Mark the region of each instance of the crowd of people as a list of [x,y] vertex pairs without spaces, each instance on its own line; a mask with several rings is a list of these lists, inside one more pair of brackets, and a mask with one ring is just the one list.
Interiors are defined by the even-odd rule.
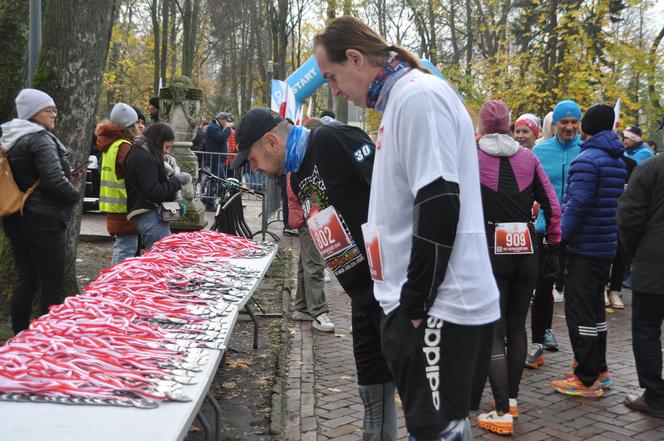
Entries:
[[[293,318],[313,321],[316,330],[334,331],[323,291],[324,264],[335,275],[350,298],[353,346],[359,393],[364,405],[363,440],[397,440],[396,389],[401,399],[410,441],[472,439],[468,417],[470,409],[478,409],[487,378],[494,398],[494,410],[477,415],[477,426],[502,435],[513,435],[523,368],[537,369],[545,363],[545,352],[561,348],[552,329],[554,294],[564,294],[565,317],[573,356],[570,373],[550,386],[564,395],[599,398],[613,385],[608,368],[606,307],[623,308],[622,284],[632,286],[632,335],[637,374],[645,393],[625,398],[628,408],[664,418],[664,387],[660,331],[664,315],[664,283],[659,273],[664,237],[664,155],[655,155],[657,142],[644,140],[642,130],[636,124],[617,131],[615,109],[603,103],[583,109],[571,99],[559,101],[543,119],[529,112],[511,122],[511,113],[504,101],[489,99],[480,108],[477,124],[456,91],[444,80],[430,73],[411,52],[389,43],[356,18],[342,17],[332,21],[314,40],[316,62],[334,94],[383,115],[375,138],[328,115],[300,127],[266,108],[255,108],[244,114],[235,130],[232,115],[222,112],[200,127],[195,142],[206,151],[224,155],[204,164],[220,177],[249,163],[253,171],[284,179],[284,194],[290,194],[289,222],[300,238],[299,280]],[[5,217],[2,223],[16,259],[16,277],[10,310],[15,333],[28,328],[32,298],[39,283],[43,310],[63,300],[66,229],[80,195],[75,182],[82,173],[69,167],[67,148],[52,134],[57,110],[51,96],[34,89],[24,89],[16,98],[17,118],[2,125],[2,147],[21,190],[41,181],[20,214]],[[137,108],[119,102],[96,128],[96,146],[101,153],[100,210],[107,214],[108,232],[114,236],[113,264],[136,254],[171,232],[163,204],[177,202],[180,190],[192,182],[168,153],[176,137],[170,125],[159,122],[159,101],[151,98],[148,122]],[[531,309],[531,345],[527,341],[526,316]]]
[[[650,240],[646,250],[640,243],[643,237],[657,237],[664,223],[655,217],[662,203],[651,195],[663,186],[664,176],[657,174],[663,160],[648,148],[637,125],[616,131],[614,108],[600,103],[583,110],[572,99],[559,102],[543,120],[528,112],[510,124],[510,111],[502,101],[489,100],[481,107],[477,128],[459,95],[444,81],[429,73],[408,50],[387,44],[378,34],[352,17],[333,20],[315,40],[316,59],[334,94],[344,96],[359,106],[378,110],[383,116],[375,138],[370,139],[358,129],[336,122],[311,129],[295,126],[267,109],[251,109],[237,126],[238,153],[233,168],[249,162],[253,169],[271,176],[287,176],[294,195],[301,206],[316,247],[351,299],[352,331],[359,390],[365,409],[363,440],[396,440],[393,388],[400,393],[410,440],[471,439],[467,414],[478,407],[487,377],[494,397],[494,411],[477,415],[478,426],[499,434],[514,434],[514,418],[519,416],[518,393],[523,367],[538,368],[544,364],[544,352],[560,349],[552,328],[554,293],[564,293],[566,319],[573,357],[569,375],[550,384],[555,391],[567,395],[599,398],[613,383],[608,372],[605,306],[624,307],[620,295],[625,269],[632,268],[634,305],[643,305],[633,316],[634,351],[643,395],[626,397],[626,406],[657,416],[663,416],[659,331],[663,309],[645,309],[660,302],[662,283],[654,280],[656,261],[662,257]],[[631,176],[649,185],[626,185],[635,161],[645,162]],[[531,303],[531,347],[527,344],[526,317]],[[608,286],[610,267],[616,269],[619,288]]]

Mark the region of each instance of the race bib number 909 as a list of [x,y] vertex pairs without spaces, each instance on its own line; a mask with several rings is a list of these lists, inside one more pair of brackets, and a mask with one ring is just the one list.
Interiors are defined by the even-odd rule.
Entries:
[[533,247],[530,232],[527,223],[499,223],[495,225],[494,248],[494,253],[497,255],[522,254],[533,254]]

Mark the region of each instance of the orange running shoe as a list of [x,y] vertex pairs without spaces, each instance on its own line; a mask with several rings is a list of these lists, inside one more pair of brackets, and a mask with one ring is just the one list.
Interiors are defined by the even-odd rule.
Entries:
[[500,435],[511,435],[514,433],[513,424],[513,416],[509,413],[507,413],[500,415],[494,410],[488,413],[480,414],[477,417],[477,426]]
[[603,391],[598,380],[597,380],[590,386],[586,386],[574,375],[573,375],[563,380],[551,381],[552,387],[558,392],[564,394],[574,396],[597,398],[601,397],[603,395]]

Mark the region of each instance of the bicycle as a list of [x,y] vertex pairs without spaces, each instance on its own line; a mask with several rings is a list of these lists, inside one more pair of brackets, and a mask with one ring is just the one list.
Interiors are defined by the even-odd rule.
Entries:
[[251,194],[262,198],[265,194],[259,191],[242,187],[237,179],[233,178],[224,179],[206,170],[202,169],[200,173],[206,176],[208,180],[218,183],[215,198],[215,215],[210,230],[231,234],[248,238],[253,238],[257,233],[253,233],[245,221],[242,200],[242,193]]

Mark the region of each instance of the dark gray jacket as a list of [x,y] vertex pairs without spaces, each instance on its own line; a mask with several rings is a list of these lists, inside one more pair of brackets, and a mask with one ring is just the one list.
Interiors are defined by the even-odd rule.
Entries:
[[80,193],[70,180],[70,166],[66,158],[67,151],[54,135],[44,129],[38,132],[25,135],[17,141],[7,154],[14,178],[18,186],[22,191],[26,191],[38,178],[41,182],[34,193],[28,198],[24,207],[24,212],[33,213],[59,219],[67,225],[70,221],[74,205],[79,201]]
[[632,258],[632,291],[664,295],[664,155],[660,155],[644,162],[635,169],[623,194],[619,199],[617,219],[621,240],[627,252]]

